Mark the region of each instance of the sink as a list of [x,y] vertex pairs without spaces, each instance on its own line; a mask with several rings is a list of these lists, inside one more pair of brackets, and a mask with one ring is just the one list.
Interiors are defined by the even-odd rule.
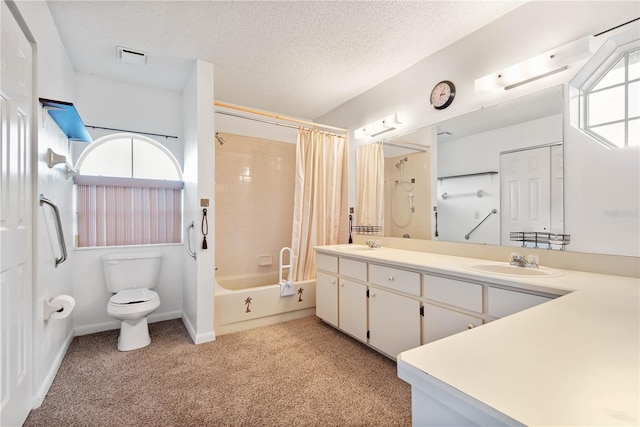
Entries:
[[464,266],[467,269],[476,272],[515,277],[534,277],[538,278],[551,277],[557,277],[562,275],[562,272],[543,267],[533,268],[516,266],[505,263],[478,263]]

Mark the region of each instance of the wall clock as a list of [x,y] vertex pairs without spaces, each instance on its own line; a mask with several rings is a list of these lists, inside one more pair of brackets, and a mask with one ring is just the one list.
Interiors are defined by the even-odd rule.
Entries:
[[456,94],[455,85],[451,81],[445,80],[436,84],[431,92],[430,98],[430,102],[435,109],[441,110],[446,108],[452,103],[454,99]]

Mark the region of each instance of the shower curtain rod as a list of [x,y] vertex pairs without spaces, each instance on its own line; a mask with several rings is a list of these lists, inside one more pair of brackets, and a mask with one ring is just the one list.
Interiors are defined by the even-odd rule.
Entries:
[[[274,119],[287,121],[311,127],[327,129],[333,130],[342,133],[347,133],[348,129],[341,128],[297,119],[252,109],[247,107],[238,106],[217,101],[214,101],[214,106],[217,107],[233,109],[253,114],[274,118]],[[230,113],[218,110],[215,110],[216,113],[228,115],[240,118],[262,122],[270,124],[274,124],[284,126],[288,125],[277,122],[262,120],[245,116]],[[296,128],[299,126],[293,126],[289,125],[288,127]]]

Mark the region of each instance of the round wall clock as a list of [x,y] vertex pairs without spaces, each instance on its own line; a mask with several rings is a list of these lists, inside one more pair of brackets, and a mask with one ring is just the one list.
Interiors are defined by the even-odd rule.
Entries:
[[441,110],[446,108],[452,103],[454,99],[456,94],[455,85],[451,81],[445,80],[436,84],[431,92],[430,98],[430,102],[435,109]]

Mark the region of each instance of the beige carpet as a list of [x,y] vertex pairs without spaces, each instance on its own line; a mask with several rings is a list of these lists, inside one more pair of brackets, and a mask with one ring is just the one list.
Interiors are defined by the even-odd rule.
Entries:
[[375,426],[411,425],[410,386],[397,378],[396,363],[312,317],[218,337],[215,342],[194,346],[180,319],[150,324],[152,344],[144,349],[122,353],[116,350],[117,330],[75,338],[41,407],[31,412],[24,426]]

